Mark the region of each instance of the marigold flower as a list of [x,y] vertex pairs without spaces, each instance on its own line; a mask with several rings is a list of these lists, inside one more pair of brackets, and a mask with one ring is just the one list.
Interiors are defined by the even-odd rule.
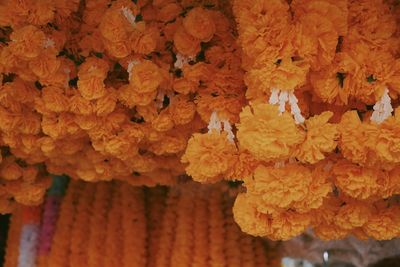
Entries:
[[116,92],[113,88],[108,88],[106,95],[96,100],[96,104],[95,108],[97,116],[104,116],[109,114],[115,110],[117,100],[116,93]]
[[228,175],[229,180],[230,179],[237,180],[243,180],[250,179],[251,176],[254,171],[260,163],[260,162],[253,157],[248,151],[239,151],[239,154],[236,160],[236,161]]
[[70,98],[69,101],[70,112],[80,115],[88,115],[92,113],[94,108],[89,100],[88,100],[84,98],[79,94],[76,94]]
[[290,208],[294,202],[303,200],[307,196],[309,187],[312,181],[311,171],[307,168],[299,164],[291,163],[281,167],[279,167],[260,165],[255,169],[253,177],[247,180],[246,178],[244,185],[247,187],[247,193],[255,202],[257,210],[264,213],[274,213],[276,208]]
[[378,178],[379,170],[365,167],[361,167],[345,160],[343,160],[334,164],[333,169],[333,173],[335,181],[336,186],[340,189],[345,193],[352,197],[359,199],[366,199],[371,196],[377,193],[379,188],[378,182]]
[[136,31],[131,34],[129,38],[129,41],[131,50],[137,53],[143,54],[145,55],[155,51],[159,37],[159,30],[155,27],[146,27],[144,30],[140,31]]
[[335,223],[337,226],[347,230],[350,230],[354,228],[361,227],[366,223],[367,223],[372,214],[372,211],[368,203],[359,202],[353,201],[355,202],[345,203],[347,204],[341,207],[340,208],[338,213],[335,217]]
[[304,132],[297,127],[291,115],[285,112],[281,115],[279,115],[278,107],[266,104],[253,104],[255,105],[245,107],[240,114],[240,122],[237,126],[238,130],[237,136],[240,143],[241,148],[248,150],[256,159],[265,161],[274,160],[281,160],[290,157],[298,145],[302,143],[305,137]]
[[272,231],[271,226],[271,219],[265,214],[261,213],[249,202],[247,198],[247,194],[243,193],[237,196],[233,207],[233,212],[234,218],[236,222],[240,227],[243,232],[256,236],[266,236],[270,235]]
[[60,88],[48,86],[42,89],[42,96],[41,96],[45,106],[49,111],[56,112],[64,112],[69,110],[69,103],[68,99],[64,94],[64,90]]
[[44,53],[44,55],[40,57],[36,58],[29,62],[29,66],[33,73],[39,77],[39,78],[43,78],[53,74],[57,71],[61,64],[60,60],[58,60],[55,54],[48,53]]
[[321,162],[315,166],[315,167],[312,171],[312,180],[308,188],[308,192],[304,199],[295,202],[293,206],[294,206],[295,210],[301,213],[306,213],[313,209],[316,209],[322,206],[324,199],[328,197],[328,195],[333,189],[333,185],[329,178],[330,172],[326,169],[326,165],[330,163]]
[[293,211],[286,211],[272,217],[271,226],[272,230],[272,234],[269,235],[270,238],[277,240],[287,240],[301,234],[306,228],[309,224],[311,220],[311,216],[308,214],[300,214]]
[[23,59],[27,60],[38,57],[44,48],[44,45],[46,38],[45,34],[40,30],[36,27],[32,25],[28,25],[17,30],[12,33],[10,37],[12,41],[10,44],[10,48],[13,54]]
[[338,133],[337,126],[334,124],[328,123],[329,119],[333,116],[333,112],[324,112],[320,114],[306,120],[305,123],[307,131],[306,139],[299,147],[295,154],[297,159],[301,161],[313,164],[325,158],[324,153],[328,153],[333,151],[336,147],[339,134]]
[[183,20],[183,24],[185,31],[194,37],[202,41],[202,42],[206,42],[210,41],[216,31],[216,27],[212,17],[209,11],[201,7],[197,7],[192,9],[191,9]]
[[186,172],[196,181],[205,183],[208,182],[215,182],[221,179],[235,163],[234,159],[237,152],[236,146],[228,141],[226,134],[213,131],[207,134],[201,134],[195,133],[189,140],[185,153],[182,158],[182,162],[190,164],[186,167]]
[[171,117],[175,124],[180,125],[186,124],[192,121],[195,115],[196,111],[196,107],[194,103],[190,101],[187,97],[181,96],[177,96],[172,98],[172,102],[169,107],[169,112],[171,115]]
[[174,122],[172,117],[169,113],[168,110],[163,110],[152,122],[152,127],[156,130],[162,132],[164,132],[170,130],[174,127]]
[[385,162],[396,163],[400,163],[400,149],[399,145],[400,123],[397,117],[400,117],[399,115],[395,117],[390,117],[380,124],[379,133],[376,139],[376,143],[370,145],[376,154],[379,159]]
[[19,179],[22,176],[23,172],[22,174],[23,169],[15,162],[15,158],[11,157],[7,157],[2,163],[1,169],[0,174],[1,172],[1,177],[7,180],[15,180]]
[[130,81],[132,85],[138,92],[143,93],[149,93],[155,91],[162,81],[162,77],[160,73],[159,67],[155,64],[148,60],[145,60],[134,66],[131,73]]
[[179,16],[179,15],[182,11],[182,7],[178,4],[174,2],[172,2],[165,5],[159,9],[157,15],[157,19],[164,22],[168,22],[173,20],[177,17]]
[[368,145],[371,145],[375,143],[375,137],[377,134],[375,129],[361,122],[356,111],[350,111],[343,114],[341,121],[338,128],[340,135],[339,143],[339,147],[343,156],[354,163],[365,164],[367,160],[367,156],[369,151]]
[[367,234],[375,239],[380,240],[388,240],[398,236],[400,233],[400,219],[398,215],[400,211],[399,206],[391,206],[393,207],[384,208],[374,213],[368,221],[363,227],[363,229]]
[[175,46],[179,53],[186,56],[193,56],[197,55],[198,52],[200,52],[200,40],[193,36],[188,33],[183,26],[180,26],[176,31],[173,37],[174,43]]

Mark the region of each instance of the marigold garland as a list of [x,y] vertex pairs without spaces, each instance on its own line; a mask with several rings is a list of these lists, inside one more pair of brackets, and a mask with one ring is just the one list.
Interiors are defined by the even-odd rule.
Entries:
[[[191,182],[169,189],[159,187],[150,189],[141,187],[133,187],[125,183],[114,182],[106,183],[102,182],[95,184],[71,180],[62,203],[60,216],[57,222],[56,232],[52,241],[50,255],[41,255],[47,258],[48,266],[67,266],[79,259],[90,264],[96,261],[99,266],[120,266],[114,264],[122,264],[132,266],[176,266],[172,264],[183,266],[193,265],[204,266],[223,266],[213,259],[218,259],[229,264],[235,262],[239,266],[280,266],[275,261],[274,257],[278,257],[277,252],[271,249],[268,253],[268,245],[264,240],[245,235],[234,222],[231,211],[235,192],[221,184],[201,187]],[[20,213],[14,213],[12,229],[17,230],[24,226],[15,221],[21,217]],[[9,260],[16,256],[10,249],[7,253],[8,266],[17,266],[18,262],[13,263]],[[219,212],[218,216],[211,221],[201,215],[212,214],[209,212]],[[150,218],[162,218],[157,223],[153,221],[151,228],[146,228]],[[73,246],[87,243],[89,250],[82,250]],[[218,234],[219,243],[213,242],[213,234]],[[76,222],[84,219],[90,223],[80,223],[78,228]],[[65,215],[71,216],[70,222],[66,225]],[[94,246],[93,242],[101,238],[103,242]],[[169,239],[169,247],[164,246],[162,241]],[[95,222],[100,222],[101,227],[90,226]],[[154,240],[156,234],[161,234],[161,239]],[[15,246],[17,254],[21,247]],[[108,203],[107,199],[111,199],[111,203]],[[67,206],[66,200],[70,202]],[[64,240],[59,239],[64,236]]]
[[[288,239],[301,233],[310,225],[322,239],[339,239],[351,234],[361,238],[391,239],[400,235],[394,215],[399,206],[396,197],[400,192],[400,150],[399,146],[400,122],[399,6],[396,1],[374,0],[254,0],[178,0],[164,1],[92,0],[82,1],[48,0],[15,2],[7,0],[0,3],[0,185],[0,213],[11,212],[17,204],[40,205],[51,182],[49,173],[92,182],[117,180],[136,185],[175,185],[189,176],[200,183],[215,183],[225,179],[242,181],[243,192],[238,195],[233,214],[243,231],[275,239]],[[165,266],[178,264],[178,250],[189,258],[199,256],[183,245],[189,237],[172,224],[184,219],[168,203],[164,220],[167,233],[162,233],[161,256],[154,264]],[[124,212],[113,209],[122,201],[118,188],[111,196],[104,191],[104,197],[113,201],[111,207],[104,203],[99,205],[121,217],[122,222],[102,213],[95,221],[110,220],[111,232],[130,231],[122,226]],[[227,264],[227,256],[218,248],[224,234],[216,230],[210,236],[212,265]],[[217,218],[209,230],[219,229],[221,213],[217,201],[208,207]],[[99,249],[92,241],[113,242],[101,235],[87,242],[91,252]],[[94,265],[100,260],[93,254],[85,264]],[[77,245],[71,244],[73,258],[81,253]],[[143,262],[146,254],[142,250],[134,261]],[[70,234],[70,217],[65,223],[65,235]],[[119,265],[134,259],[116,257]],[[115,254],[119,250],[114,243],[107,253]],[[117,244],[125,250],[132,240]],[[167,202],[179,201],[168,195]],[[174,253],[170,251],[175,244],[178,248]],[[144,230],[154,227],[140,225]],[[173,262],[167,260],[172,254]]]

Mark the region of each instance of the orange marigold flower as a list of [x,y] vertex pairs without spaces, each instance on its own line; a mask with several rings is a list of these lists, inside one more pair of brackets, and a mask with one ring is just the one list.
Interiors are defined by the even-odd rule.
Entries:
[[69,110],[69,103],[68,99],[65,95],[63,89],[57,87],[47,86],[42,89],[42,99],[44,102],[45,107],[50,111],[55,112],[64,112]]
[[339,134],[340,132],[339,147],[341,152],[345,158],[355,163],[365,164],[367,160],[369,150],[368,146],[374,144],[377,133],[376,129],[374,127],[361,122],[358,116],[357,111],[349,111],[344,114],[338,126]]
[[229,142],[226,133],[219,133],[215,131],[211,131],[210,133],[204,134],[196,133],[189,139],[185,153],[182,158],[182,162],[189,164],[186,169],[187,174],[191,176],[196,181],[204,183],[211,182],[215,182],[221,179],[232,167],[235,161],[235,156],[237,153],[237,149],[234,143]]
[[189,80],[185,78],[176,78],[175,80],[174,78],[173,88],[175,92],[186,95],[192,92],[195,92],[198,87],[198,84]]
[[178,4],[174,2],[170,3],[168,3],[159,10],[157,14],[157,19],[164,22],[168,22],[173,20],[177,17],[179,16],[179,15],[182,11],[182,7]]
[[293,163],[289,163],[282,167],[266,166],[260,165],[255,169],[253,177],[249,179],[246,179],[244,184],[247,189],[247,194],[249,194],[256,203],[257,210],[264,213],[274,213],[276,208],[290,208],[294,202],[303,200],[307,195],[312,179],[311,171],[307,168],[299,164]]
[[216,30],[216,27],[212,17],[210,11],[207,10],[201,7],[196,7],[191,9],[183,20],[183,25],[186,31],[191,35],[203,42],[208,42],[213,36]]
[[387,118],[386,120],[379,125],[379,133],[376,139],[376,143],[371,144],[372,147],[378,158],[379,159],[385,162],[394,163],[400,163],[400,114],[398,114],[400,111],[399,109],[396,109],[396,116]]
[[172,117],[171,114],[169,114],[168,110],[164,110],[160,112],[160,113],[152,122],[152,127],[156,130],[162,132],[164,132],[170,130],[174,127],[174,122]]
[[39,78],[43,78],[53,74],[57,71],[61,64],[61,61],[57,59],[56,55],[54,54],[48,53],[44,53],[43,55],[30,61],[29,66],[33,73],[39,77]]
[[[334,224],[331,224],[323,223],[314,228],[314,231],[318,238],[322,240],[337,240],[344,239],[349,233],[349,231],[338,226]],[[314,215],[318,217],[318,214]]]
[[186,56],[193,56],[197,55],[198,51],[199,53],[201,48],[200,45],[200,40],[194,37],[188,33],[187,32],[183,26],[180,26],[176,31],[173,37],[174,43],[175,46],[179,53]]
[[12,41],[9,46],[13,54],[23,59],[29,60],[30,59],[35,58],[40,55],[40,54],[44,48],[46,37],[44,33],[36,27],[32,25],[29,25],[18,29],[13,32],[10,37]]
[[268,216],[257,211],[257,209],[249,202],[247,198],[247,194],[243,193],[237,196],[233,208],[233,212],[234,218],[236,222],[239,226],[243,232],[256,236],[266,236],[272,233],[271,225],[271,221]]
[[250,178],[254,171],[260,163],[260,162],[253,157],[249,152],[245,150],[246,151],[240,151],[235,163],[232,168],[228,175],[229,180],[230,179],[237,180],[241,180],[250,179]]
[[196,107],[194,103],[192,102],[186,97],[182,95],[180,95],[173,97],[170,101],[172,102],[169,107],[169,111],[171,115],[171,117],[175,124],[180,125],[186,124],[192,121],[195,115],[196,111]]
[[333,151],[336,148],[338,136],[339,136],[336,124],[328,123],[329,119],[333,116],[333,113],[328,111],[312,117],[305,121],[307,135],[305,140],[299,147],[295,154],[296,158],[302,162],[310,163],[312,164],[317,162],[325,158],[324,153],[328,153]]
[[154,27],[146,27],[144,30],[140,31],[134,31],[130,36],[128,41],[130,45],[131,50],[137,53],[143,54],[145,55],[149,54],[155,50],[157,45],[158,40],[160,36],[160,33],[158,28]]
[[19,179],[22,175],[23,173],[23,169],[15,162],[15,158],[13,157],[8,157],[3,160],[0,173],[2,178],[6,180],[15,180]]
[[383,198],[387,198],[395,194],[400,194],[400,167],[398,166],[397,166],[389,172],[388,173],[384,172],[380,173],[382,174],[378,181],[380,185],[380,194]]
[[117,58],[124,58],[128,56],[131,52],[130,46],[129,45],[127,41],[120,41],[112,42],[107,40],[103,40],[104,45],[105,49],[109,52],[109,54]]
[[310,214],[303,214],[297,213],[293,211],[285,211],[272,217],[271,226],[272,230],[272,234],[267,236],[275,240],[287,240],[301,234],[308,226],[310,224],[311,218]]
[[131,71],[130,82],[139,93],[149,93],[155,91],[161,83],[163,79],[158,66],[151,61],[145,60],[133,66]]
[[[341,83],[338,78],[338,73],[333,66],[329,66],[325,68],[316,72],[310,72],[310,82],[313,88],[313,92],[323,101],[329,103],[333,103],[338,95],[344,95],[339,92],[346,91],[345,88],[341,88]],[[347,92],[347,96],[342,98],[341,99],[343,103],[347,103],[347,98],[348,94]]]
[[285,91],[290,91],[303,85],[306,83],[307,74],[309,70],[309,66],[306,62],[302,61],[294,61],[289,58],[283,58],[279,64],[274,64],[275,68],[272,69],[270,85],[270,89],[274,88]]
[[338,213],[335,217],[335,223],[337,226],[347,230],[350,230],[357,227],[362,227],[368,221],[371,216],[372,212],[370,205],[367,203],[359,201],[351,201],[353,202],[347,203],[343,206],[341,206]]
[[333,173],[335,181],[335,185],[341,190],[348,195],[355,198],[362,199],[366,199],[372,196],[378,192],[379,188],[378,180],[379,170],[377,169],[362,167],[345,160],[342,160],[334,164],[333,169]]
[[281,115],[279,115],[278,107],[272,105],[259,103],[261,104],[254,104],[251,106],[246,106],[240,114],[240,122],[237,126],[238,130],[237,136],[240,143],[241,148],[248,150],[256,159],[265,161],[274,160],[285,159],[291,156],[296,147],[303,142],[305,135],[303,131],[299,129],[291,115],[286,112]]
[[375,239],[380,240],[388,240],[400,236],[400,206],[391,206],[391,207],[380,209],[372,215],[368,222],[369,223],[364,224],[363,229],[367,234]]
[[315,166],[315,167],[312,171],[312,180],[308,188],[308,192],[305,198],[300,201],[295,202],[293,206],[298,212],[303,213],[310,211],[312,209],[316,209],[322,206],[324,200],[333,189],[333,185],[329,179],[330,172],[326,169],[326,165],[330,163],[321,162]]
[[115,110],[117,100],[116,93],[116,91],[112,88],[108,88],[106,94],[102,97],[96,100],[95,110],[97,115],[100,116],[104,116],[109,114]]
[[32,23],[34,25],[44,25],[51,22],[54,18],[55,12],[55,8],[54,3],[50,0],[45,0],[43,1],[38,1],[34,4],[32,9],[30,9],[30,12],[28,18],[28,22]]
[[104,96],[106,92],[104,81],[104,78],[92,76],[87,76],[83,77],[80,77],[78,81],[78,89],[82,96],[83,97],[88,100],[92,100],[100,98]]
[[84,98],[78,93],[79,94],[76,94],[69,99],[69,102],[70,112],[75,113],[73,114],[87,115],[91,114],[93,111],[93,107],[90,101]]

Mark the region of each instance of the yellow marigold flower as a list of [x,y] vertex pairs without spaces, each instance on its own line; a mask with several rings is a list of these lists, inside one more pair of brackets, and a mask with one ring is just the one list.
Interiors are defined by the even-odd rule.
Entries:
[[274,88],[285,91],[290,91],[305,84],[306,82],[306,77],[309,69],[309,65],[305,62],[301,61],[294,61],[288,58],[283,58],[280,63],[276,67],[276,64],[271,75],[270,89]]
[[303,131],[299,129],[291,115],[286,112],[279,116],[279,111],[277,106],[266,104],[255,104],[251,106],[246,106],[240,114],[240,122],[237,126],[238,130],[237,136],[240,143],[240,147],[249,151],[256,159],[265,161],[276,160],[280,160],[288,158],[292,155],[297,146],[304,141],[305,135]]
[[354,228],[361,227],[366,223],[367,223],[372,214],[371,208],[369,204],[359,201],[353,201],[346,204],[340,208],[338,213],[335,217],[335,223],[337,226],[347,230],[350,230]]
[[303,214],[297,213],[293,211],[285,211],[276,215],[272,216],[271,224],[272,232],[268,237],[275,240],[287,240],[301,234],[306,229],[309,224],[311,220],[311,214]]
[[171,155],[183,152],[187,146],[187,142],[188,138],[183,133],[177,132],[172,132],[174,133],[169,133],[165,135],[161,136],[160,140],[157,141],[151,144],[148,150],[157,155]]
[[259,165],[255,170],[252,178],[245,181],[244,185],[246,186],[248,193],[256,203],[257,210],[264,213],[274,213],[274,207],[281,208],[290,208],[294,202],[303,200],[307,196],[309,187],[312,181],[312,177],[311,172],[308,168],[296,163],[289,163],[282,167],[279,167]]
[[201,7],[198,7],[191,9],[183,20],[183,25],[185,29],[189,34],[203,42],[208,42],[213,36],[216,30],[216,27],[212,17],[209,11]]
[[314,228],[314,231],[318,238],[322,240],[340,240],[345,238],[349,233],[349,231],[338,226],[333,224],[334,225],[330,224],[323,223]]
[[[379,133],[376,139],[376,143],[370,144],[379,159],[384,162],[395,163],[400,163],[400,114],[398,115],[396,114],[396,117],[389,117],[383,122],[379,125]],[[399,113],[398,108],[395,113]]]
[[383,208],[383,207],[373,214],[366,224],[363,226],[363,230],[370,236],[378,240],[388,240],[399,236],[400,232],[400,206],[390,206],[392,207]]
[[295,154],[296,158],[303,162],[311,163],[312,164],[317,162],[325,158],[324,153],[328,153],[333,151],[336,148],[338,136],[338,132],[336,124],[328,123],[329,119],[333,116],[333,112],[323,112],[322,114],[314,116],[310,118],[305,121],[306,129],[306,139],[299,147]]
[[233,212],[234,218],[236,222],[240,227],[243,232],[256,236],[266,236],[272,233],[271,225],[271,219],[265,214],[261,213],[249,202],[247,198],[247,194],[243,193],[237,196],[233,207]]
[[231,143],[227,138],[226,132],[220,133],[212,130],[210,133],[204,134],[195,133],[189,140],[185,153],[182,158],[182,162],[190,164],[186,167],[186,172],[196,181],[205,183],[210,182],[215,182],[223,178],[233,165],[235,162],[235,156],[237,153],[237,149],[234,143]]
[[342,160],[334,164],[333,169],[333,174],[335,181],[335,185],[346,194],[352,197],[359,199],[366,199],[373,195],[377,193],[379,189],[378,178],[379,173],[379,169],[368,168],[357,165],[345,160]]
[[260,162],[253,157],[248,151],[240,151],[235,163],[229,173],[227,178],[235,180],[244,180],[248,178],[250,178],[254,171],[260,163]]
[[398,166],[397,166],[389,172],[387,173],[383,172],[380,174],[382,174],[378,181],[380,185],[380,194],[383,198],[387,198],[395,194],[400,194],[400,167]]
[[340,132],[339,147],[341,152],[345,158],[355,163],[361,164],[365,164],[367,162],[367,158],[369,151],[369,146],[375,144],[376,140],[375,139],[377,132],[376,128],[361,122],[356,111],[349,111],[344,114],[338,126],[339,134]]
[[333,189],[333,184],[329,178],[330,172],[326,169],[326,165],[330,163],[320,162],[312,171],[312,180],[308,188],[308,192],[305,198],[300,201],[295,202],[293,206],[298,212],[303,213],[307,212],[313,209],[316,209],[322,206],[324,199],[328,197],[328,195]]

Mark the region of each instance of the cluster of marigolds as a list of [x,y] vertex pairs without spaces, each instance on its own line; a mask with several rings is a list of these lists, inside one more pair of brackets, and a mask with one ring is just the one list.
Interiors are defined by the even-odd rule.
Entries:
[[149,267],[185,267],[189,266],[200,267],[226,266],[271,267],[280,266],[279,252],[273,247],[269,246],[263,239],[244,234],[233,220],[232,209],[234,192],[223,185],[215,185],[199,187],[195,182],[178,187],[174,186],[168,189],[161,187],[148,188],[128,186],[126,184],[110,182],[87,183],[80,181],[71,181],[65,195],[58,203],[59,208],[48,206],[49,201],[54,203],[54,195],[47,195],[42,217],[39,208],[16,208],[12,218],[4,266],[13,267],[24,265],[43,267],[59,266],[112,267],[118,266]]
[[400,113],[398,97],[400,85],[400,6],[396,0],[117,0],[51,0],[23,1],[3,0],[0,5],[0,72],[3,76],[0,91],[0,123],[2,162],[0,168],[0,211],[9,211],[16,201],[25,204],[40,204],[49,183],[48,173],[61,174],[88,181],[121,180],[136,185],[175,184],[187,175],[202,183],[213,183],[224,180],[241,180],[243,192],[238,195],[233,210],[236,221],[244,232],[273,239],[288,239],[301,233],[311,226],[316,234],[322,239],[339,239],[351,234],[361,238],[390,239],[400,235],[400,204],[396,195],[400,193]]

